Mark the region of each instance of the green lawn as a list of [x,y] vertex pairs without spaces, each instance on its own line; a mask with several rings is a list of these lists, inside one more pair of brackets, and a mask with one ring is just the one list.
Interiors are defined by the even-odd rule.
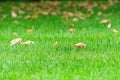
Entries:
[[[103,13],[107,15],[106,18],[109,19],[112,26],[110,29],[107,29],[107,25],[105,24],[101,24],[100,22],[102,18],[99,16],[97,16],[97,11],[98,13],[99,9],[95,9],[96,11],[91,17],[84,20],[78,20],[78,22],[72,22],[71,20],[65,21],[64,20],[62,16],[58,15],[53,16],[49,15],[48,16],[44,15],[40,15],[37,19],[12,18],[10,16],[10,8],[14,3],[13,4],[6,2],[3,3],[0,3],[4,8],[3,12],[0,13],[0,17],[3,14],[8,14],[7,18],[3,20],[0,21],[0,80],[119,80],[120,78],[120,44],[120,35],[119,33],[115,33],[114,34],[113,29],[118,29],[116,30],[120,31],[120,14],[119,10],[120,6],[120,2],[115,5],[108,10],[107,11],[103,11]],[[35,42],[35,44],[29,45],[28,46],[17,44],[19,45],[10,46],[10,41],[21,36],[24,40],[22,41],[31,40]],[[82,49],[72,47],[75,44],[80,42],[82,42],[86,44],[86,48]],[[71,23],[75,25],[75,31],[71,32],[68,30]],[[29,29],[33,29],[33,33],[29,34],[25,32]],[[57,47],[55,47],[55,42],[58,41],[60,45]],[[13,24],[16,19],[20,23],[18,24]],[[13,35],[13,32],[16,32],[18,34],[17,36]],[[8,5],[9,6],[5,7],[7,3]],[[98,18],[98,20],[95,19]]]

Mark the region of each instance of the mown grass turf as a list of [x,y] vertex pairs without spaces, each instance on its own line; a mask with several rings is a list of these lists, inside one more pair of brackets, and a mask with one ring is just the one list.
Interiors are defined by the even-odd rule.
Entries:
[[[112,29],[116,28],[114,29],[120,30],[119,26],[120,18],[120,14],[119,16],[117,11],[116,13],[114,10],[119,11],[115,8],[114,7],[112,14],[107,16],[107,18],[111,20],[112,26],[112,27],[109,31],[106,27],[106,25],[100,24],[100,20],[96,20],[96,16],[95,13],[92,17],[82,21],[74,22],[75,26],[75,31],[71,33],[71,32],[68,31],[68,25],[73,22],[69,21],[65,22],[60,16],[42,16],[42,15],[37,19],[29,19],[25,20],[20,18],[21,19],[17,19],[18,20],[20,24],[16,25],[12,22],[16,20],[16,19],[8,18],[2,21],[0,21],[0,80],[119,80],[120,69],[120,34],[117,34],[113,33]],[[22,37],[24,41],[27,40],[31,40],[35,41],[35,44],[27,46],[22,45],[10,46],[10,41],[17,37]],[[77,49],[73,47],[74,44],[79,42],[83,42],[88,46],[84,49]],[[31,34],[27,34],[26,31],[31,28],[35,31]],[[54,45],[55,41],[58,41],[60,44],[60,46],[56,48]],[[17,31],[18,35],[19,36],[14,36],[12,33]],[[106,14],[108,14],[107,11]]]

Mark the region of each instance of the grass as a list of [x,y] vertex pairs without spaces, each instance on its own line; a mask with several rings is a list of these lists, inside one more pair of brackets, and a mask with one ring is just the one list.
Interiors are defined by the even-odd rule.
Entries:
[[[20,18],[17,19],[9,18],[4,19],[6,20],[0,21],[0,80],[119,80],[120,69],[120,44],[120,34],[117,34],[113,33],[112,29],[116,28],[114,29],[120,30],[119,25],[120,19],[120,15],[114,11],[119,11],[118,6],[117,8],[113,8],[112,14],[107,16],[107,18],[111,20],[112,26],[111,30],[106,29],[106,25],[100,24],[100,20],[96,20],[97,15],[93,15],[89,18],[85,20],[81,20],[77,22],[73,22],[69,21],[65,22],[62,17],[58,16],[45,16],[41,15],[36,19],[27,19],[27,20]],[[24,41],[27,40],[31,40],[35,41],[35,44],[27,46],[22,45],[18,45],[12,46],[9,45],[11,40],[18,37],[22,37]],[[83,42],[88,46],[84,49],[77,49],[73,47],[74,44],[79,42]],[[68,25],[71,23],[75,24],[75,32],[69,32],[68,29]],[[35,31],[31,34],[27,34],[26,31],[29,29],[33,29]],[[54,45],[55,41],[58,41],[60,44],[60,46],[56,48]],[[20,22],[17,26],[12,22],[16,20]],[[15,36],[11,33],[16,32],[17,32],[19,36]],[[106,14],[108,14],[107,11]]]

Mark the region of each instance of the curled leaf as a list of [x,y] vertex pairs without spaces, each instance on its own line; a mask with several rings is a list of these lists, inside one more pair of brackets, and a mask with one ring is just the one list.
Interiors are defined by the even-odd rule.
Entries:
[[22,42],[22,38],[15,38],[17,39],[12,39],[14,40],[10,41],[10,45],[12,46],[18,44]]
[[86,44],[82,43],[81,43],[74,44],[74,47],[77,48],[85,48],[86,46]]
[[29,45],[34,44],[34,41],[29,40],[24,42],[20,43],[23,45]]

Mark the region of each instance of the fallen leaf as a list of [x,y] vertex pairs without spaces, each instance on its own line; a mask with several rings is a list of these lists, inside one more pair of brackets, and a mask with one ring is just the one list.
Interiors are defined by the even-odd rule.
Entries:
[[98,12],[98,16],[101,16],[102,14],[102,12]]
[[38,16],[39,15],[32,15],[31,18],[36,19]]
[[13,32],[13,35],[15,36],[19,35],[15,32]]
[[85,17],[84,16],[80,16],[79,19],[81,20],[85,20]]
[[70,28],[74,28],[74,24],[70,24],[69,27]]
[[28,28],[27,33],[32,33],[33,31],[33,29],[29,29]]
[[115,29],[113,29],[114,34],[115,33],[119,33],[119,31]]
[[23,45],[29,45],[34,44],[34,41],[29,40],[24,42],[20,43]]
[[74,47],[77,48],[85,48],[86,46],[86,44],[82,43],[81,43],[74,44]]
[[11,14],[14,19],[15,17],[16,19],[17,15],[16,13],[12,11]]
[[19,24],[19,22],[15,20],[13,23],[15,24]]
[[107,19],[104,19],[100,22],[103,24],[109,23],[111,21]]
[[112,25],[111,24],[110,22],[107,26],[108,29],[110,29]]
[[17,39],[12,39],[14,40],[10,41],[10,45],[12,46],[18,44],[22,42],[22,38],[15,38]]
[[8,16],[6,14],[3,14],[1,20],[3,20]]
[[24,19],[28,19],[32,17],[29,15],[28,15],[24,17]]
[[73,20],[72,18],[73,22],[77,22],[78,20],[78,18],[73,18]]
[[55,43],[55,47],[58,47],[59,46],[59,42],[57,40]]
[[68,15],[64,15],[63,17],[65,21],[68,21],[69,16]]
[[70,33],[71,32],[75,31],[75,29],[73,28],[69,28]]

